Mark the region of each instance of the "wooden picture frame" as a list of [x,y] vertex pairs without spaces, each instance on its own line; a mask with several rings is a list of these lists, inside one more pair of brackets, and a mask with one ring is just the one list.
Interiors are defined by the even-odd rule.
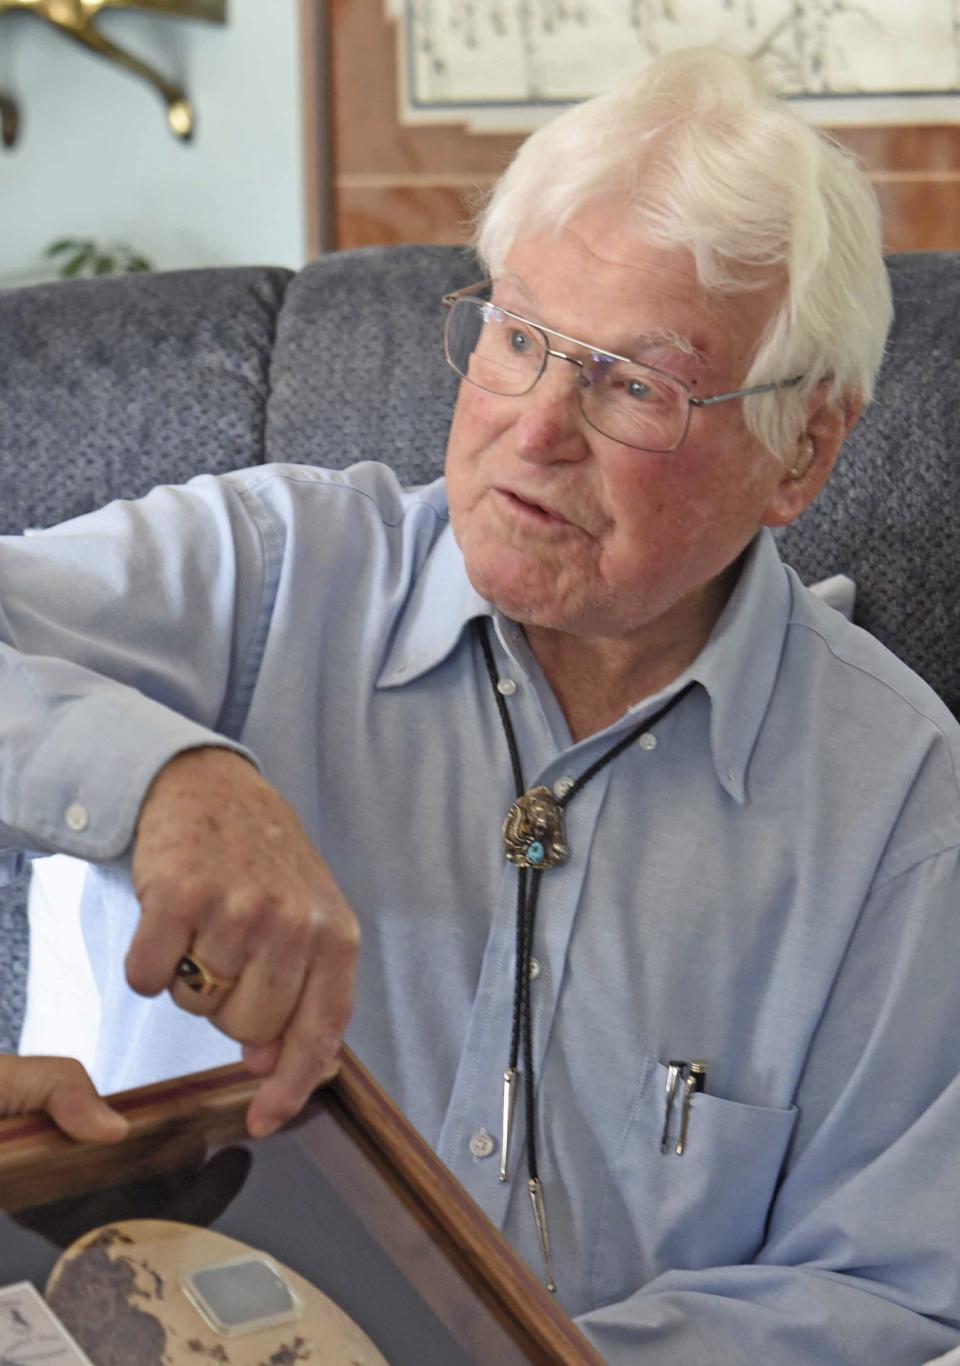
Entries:
[[[113,1103],[130,1120],[130,1134],[119,1145],[99,1146],[67,1140],[44,1116],[34,1115],[0,1121],[0,1211],[0,1284],[31,1274],[42,1290],[44,1267],[30,1267],[28,1253],[37,1258],[36,1233],[50,1243],[49,1259],[81,1228],[95,1228],[116,1218],[117,1202],[140,1217],[137,1199],[157,1201],[157,1184],[178,1177],[170,1189],[184,1190],[183,1171],[202,1173],[210,1159],[240,1141],[257,1161],[282,1139],[287,1148],[277,1155],[281,1186],[266,1184],[278,1199],[260,1200],[255,1231],[239,1230],[262,1250],[283,1260],[283,1248],[269,1245],[270,1205],[279,1209],[295,1181],[305,1218],[311,1218],[311,1175],[346,1204],[370,1250],[363,1265],[384,1257],[447,1340],[455,1342],[465,1363],[562,1362],[577,1366],[599,1366],[602,1360],[538,1280],[357,1061],[347,1050],[336,1081],[316,1094],[301,1117],[272,1138],[253,1143],[245,1137],[244,1114],[258,1082],[237,1065],[123,1093]],[[403,1360],[380,1329],[378,1345],[390,1360]],[[379,1332],[358,1321],[377,1341]]]

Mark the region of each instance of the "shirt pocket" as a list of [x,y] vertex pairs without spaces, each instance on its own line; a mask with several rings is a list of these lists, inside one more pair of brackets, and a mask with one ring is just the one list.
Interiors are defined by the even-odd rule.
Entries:
[[667,1067],[649,1056],[644,1062],[633,1105],[609,1167],[604,1203],[600,1215],[593,1267],[594,1304],[600,1306],[623,1298],[665,1271],[751,1262],[762,1244],[768,1213],[798,1113],[797,1108],[775,1109],[729,1101],[705,1091],[692,1097],[686,1148],[682,1156],[675,1155],[683,1101],[682,1079],[675,1093],[667,1152],[660,1151],[666,1104]]

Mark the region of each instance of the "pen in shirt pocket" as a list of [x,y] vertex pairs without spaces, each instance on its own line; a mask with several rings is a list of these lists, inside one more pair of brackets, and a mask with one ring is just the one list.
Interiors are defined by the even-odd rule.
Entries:
[[682,1095],[678,1138],[674,1151],[679,1157],[684,1154],[688,1146],[693,1098],[697,1093],[705,1090],[708,1063],[700,1058],[688,1063],[684,1060],[671,1059],[668,1065],[665,1092],[665,1107],[664,1122],[659,1146],[661,1153],[666,1153],[670,1147],[669,1138],[672,1115],[678,1087],[682,1088]]
[[668,1065],[665,1093],[665,1107],[664,1120],[660,1143],[660,1153],[666,1153],[669,1145],[669,1132],[673,1108],[678,1082],[685,1072],[687,1065],[686,1060],[671,1059]]

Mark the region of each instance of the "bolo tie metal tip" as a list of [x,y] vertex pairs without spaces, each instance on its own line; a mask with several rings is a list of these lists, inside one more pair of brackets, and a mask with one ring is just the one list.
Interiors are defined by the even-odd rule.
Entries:
[[535,1220],[543,1265],[545,1285],[549,1292],[555,1293],[557,1288],[553,1274],[550,1243],[542,1186],[539,1178],[530,1178],[527,1183]]
[[499,1172],[499,1181],[505,1183],[508,1179],[508,1156],[511,1137],[517,1078],[518,1074],[516,1069],[511,1067],[504,1071],[503,1077],[501,1140],[501,1158]]

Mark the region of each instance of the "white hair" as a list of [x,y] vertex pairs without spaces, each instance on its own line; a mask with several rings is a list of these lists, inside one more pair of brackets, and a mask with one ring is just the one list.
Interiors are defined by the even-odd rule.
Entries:
[[742,387],[804,375],[798,388],[744,400],[749,429],[775,454],[788,457],[804,429],[809,391],[826,380],[828,401],[870,400],[892,314],[889,282],[883,261],[879,207],[869,182],[853,155],[803,121],[789,106],[771,96],[749,62],[714,49],[688,49],[667,55],[610,91],[567,110],[527,138],[479,213],[474,243],[491,276],[499,274],[513,243],[520,238],[559,230],[589,201],[612,195],[623,200],[626,225],[650,243],[689,247],[703,287],[718,292],[739,292],[783,278],[783,295],[760,339]]

